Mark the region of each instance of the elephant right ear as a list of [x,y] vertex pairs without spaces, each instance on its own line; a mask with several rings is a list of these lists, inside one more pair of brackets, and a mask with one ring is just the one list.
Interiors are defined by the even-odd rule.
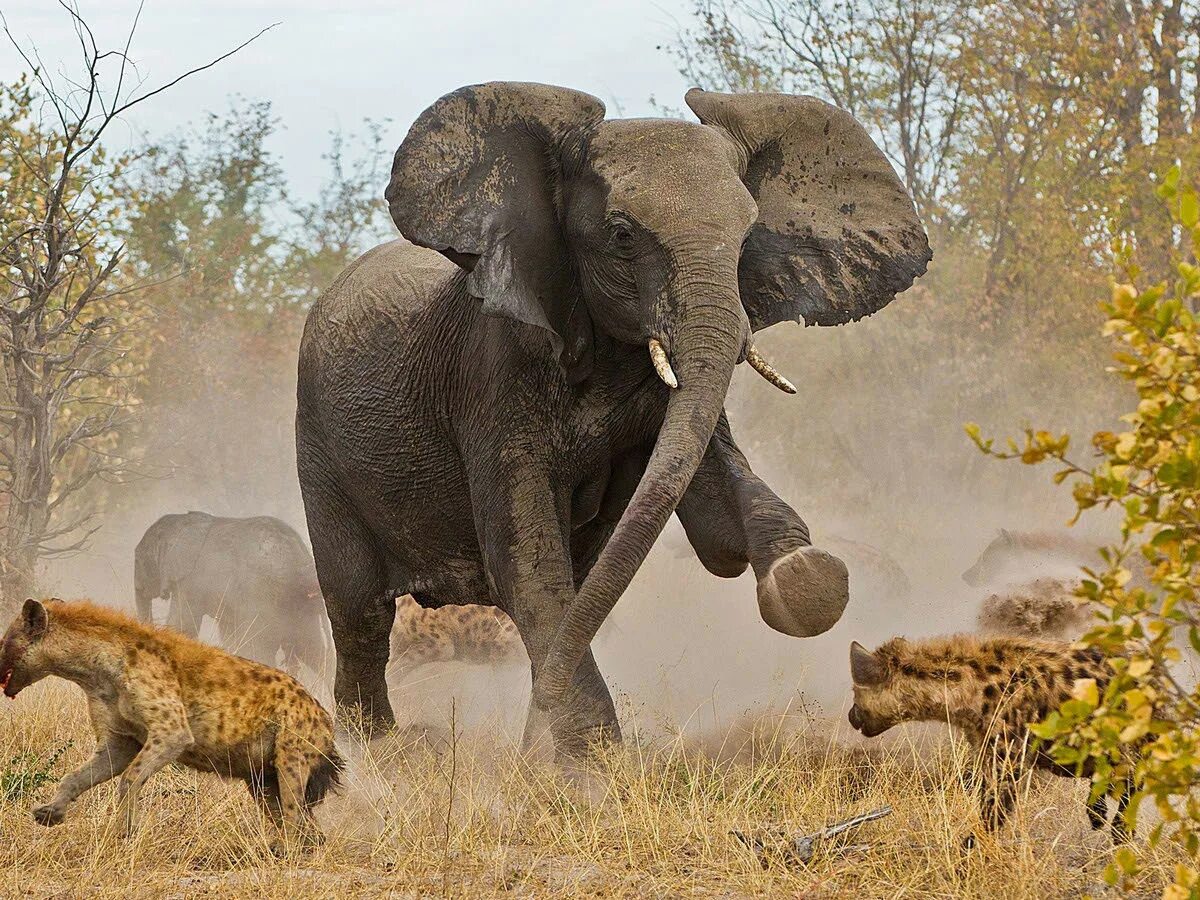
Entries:
[[548,330],[560,363],[573,381],[586,376],[592,353],[592,324],[572,280],[571,267],[555,201],[560,149],[572,137],[602,122],[606,110],[600,100],[582,92],[538,84],[496,82],[462,88],[439,99],[419,117],[396,152],[390,182],[385,194],[392,217],[405,239],[438,251],[470,273],[466,284],[472,294],[482,299],[484,309]]
[[855,321],[882,308],[924,273],[932,253],[911,199],[882,152],[851,114],[813,97],[778,94],[724,94],[692,89],[685,95],[686,102],[703,124],[721,128],[743,155],[746,165],[743,180],[759,207],[759,218],[747,237],[738,272],[742,300],[754,331],[788,319],[823,326]]

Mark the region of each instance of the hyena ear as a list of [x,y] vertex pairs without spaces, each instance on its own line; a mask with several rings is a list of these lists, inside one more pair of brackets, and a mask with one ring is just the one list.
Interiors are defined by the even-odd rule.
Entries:
[[48,627],[48,614],[43,604],[29,597],[24,603],[22,610],[22,622],[24,631],[33,639],[39,639],[44,635]]
[[877,656],[857,642],[852,642],[850,649],[850,663],[853,682],[858,685],[869,686],[877,685],[886,680],[887,670],[885,663]]

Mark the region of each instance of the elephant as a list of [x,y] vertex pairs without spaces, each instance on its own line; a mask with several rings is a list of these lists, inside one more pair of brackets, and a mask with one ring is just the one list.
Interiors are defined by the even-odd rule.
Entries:
[[169,600],[168,626],[197,638],[205,615],[215,620],[224,645],[264,664],[275,665],[280,650],[286,667],[297,673],[301,663],[321,674],[329,651],[330,637],[312,556],[296,531],[275,517],[225,518],[198,511],[162,516],[147,529],[134,551],[135,604],[141,621],[153,622],[153,598]]
[[769,627],[795,637],[819,634],[837,622],[848,600],[848,571],[838,558],[812,545],[806,523],[755,474],[735,442],[723,407],[734,367],[743,360],[785,392],[797,390],[756,349],[753,334],[785,319],[829,326],[854,321],[883,307],[924,272],[932,253],[914,205],[883,153],[850,114],[809,96],[688,92],[686,102],[699,119],[606,119],[603,103],[584,92],[542,84],[495,82],[461,88],[439,99],[418,117],[396,152],[385,199],[402,238],[377,246],[348,266],[309,311],[299,353],[296,430],[298,473],[318,572],[336,646],[335,702],[376,725],[394,722],[384,678],[396,592],[411,593],[424,607],[490,602],[512,617],[530,658],[533,689],[525,740],[548,729],[560,761],[583,757],[594,742],[620,741],[620,723],[589,644],[674,512],[704,567],[727,579],[753,567],[760,615]]
[[1037,577],[1077,580],[1080,575],[1080,568],[1095,562],[1098,557],[1099,544],[1072,535],[1058,532],[1019,531],[1001,528],[970,567],[962,573],[962,580],[970,586],[1002,589],[1017,584],[1024,584]]

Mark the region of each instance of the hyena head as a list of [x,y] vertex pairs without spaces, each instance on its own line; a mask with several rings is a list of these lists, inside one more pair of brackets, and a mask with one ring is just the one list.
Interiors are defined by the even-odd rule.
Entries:
[[0,683],[6,696],[14,699],[21,690],[45,676],[43,643],[49,628],[49,615],[44,605],[33,599],[27,599],[18,615],[9,626],[0,643]]
[[912,718],[895,683],[898,673],[893,672],[888,659],[876,652],[872,652],[856,642],[852,642],[850,649],[850,666],[854,689],[854,703],[848,714],[850,725],[867,737],[874,737],[901,723]]

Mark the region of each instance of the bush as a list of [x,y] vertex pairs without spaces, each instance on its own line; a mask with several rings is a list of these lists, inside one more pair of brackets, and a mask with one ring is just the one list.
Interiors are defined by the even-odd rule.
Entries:
[[[1168,837],[1181,845],[1189,860],[1177,868],[1176,883],[1163,894],[1170,898],[1200,897],[1196,859],[1200,851],[1200,800],[1194,791],[1200,776],[1200,688],[1180,682],[1173,668],[1186,644],[1200,654],[1200,318],[1200,266],[1177,260],[1171,277],[1149,285],[1128,246],[1118,245],[1115,252],[1122,277],[1114,286],[1105,311],[1104,334],[1118,342],[1113,370],[1136,391],[1137,405],[1121,418],[1126,430],[1093,434],[1094,464],[1087,466],[1069,458],[1070,436],[1028,429],[1022,442],[1009,440],[1004,451],[981,437],[978,426],[967,425],[967,433],[986,454],[1029,464],[1056,463],[1055,483],[1070,482],[1079,514],[1092,508],[1114,509],[1122,515],[1119,539],[1101,551],[1102,564],[1088,570],[1078,594],[1097,611],[1098,624],[1083,637],[1083,644],[1103,650],[1115,674],[1102,695],[1091,680],[1077,682],[1074,698],[1033,729],[1059,761],[1069,765],[1094,764],[1093,796],[1104,795],[1131,773],[1138,790],[1126,816],[1134,826],[1140,800],[1152,799],[1162,820],[1149,833],[1152,844]],[[1200,200],[1192,187],[1182,186],[1177,168],[1164,179],[1158,195],[1167,203],[1192,259],[1200,248]],[[1136,873],[1139,860],[1131,847],[1118,848],[1107,874],[1113,884]]]
[[55,768],[59,760],[71,746],[73,742],[67,742],[56,748],[45,758],[30,752],[21,753],[10,759],[0,774],[0,803],[14,803],[37,792],[42,786],[56,781]]

